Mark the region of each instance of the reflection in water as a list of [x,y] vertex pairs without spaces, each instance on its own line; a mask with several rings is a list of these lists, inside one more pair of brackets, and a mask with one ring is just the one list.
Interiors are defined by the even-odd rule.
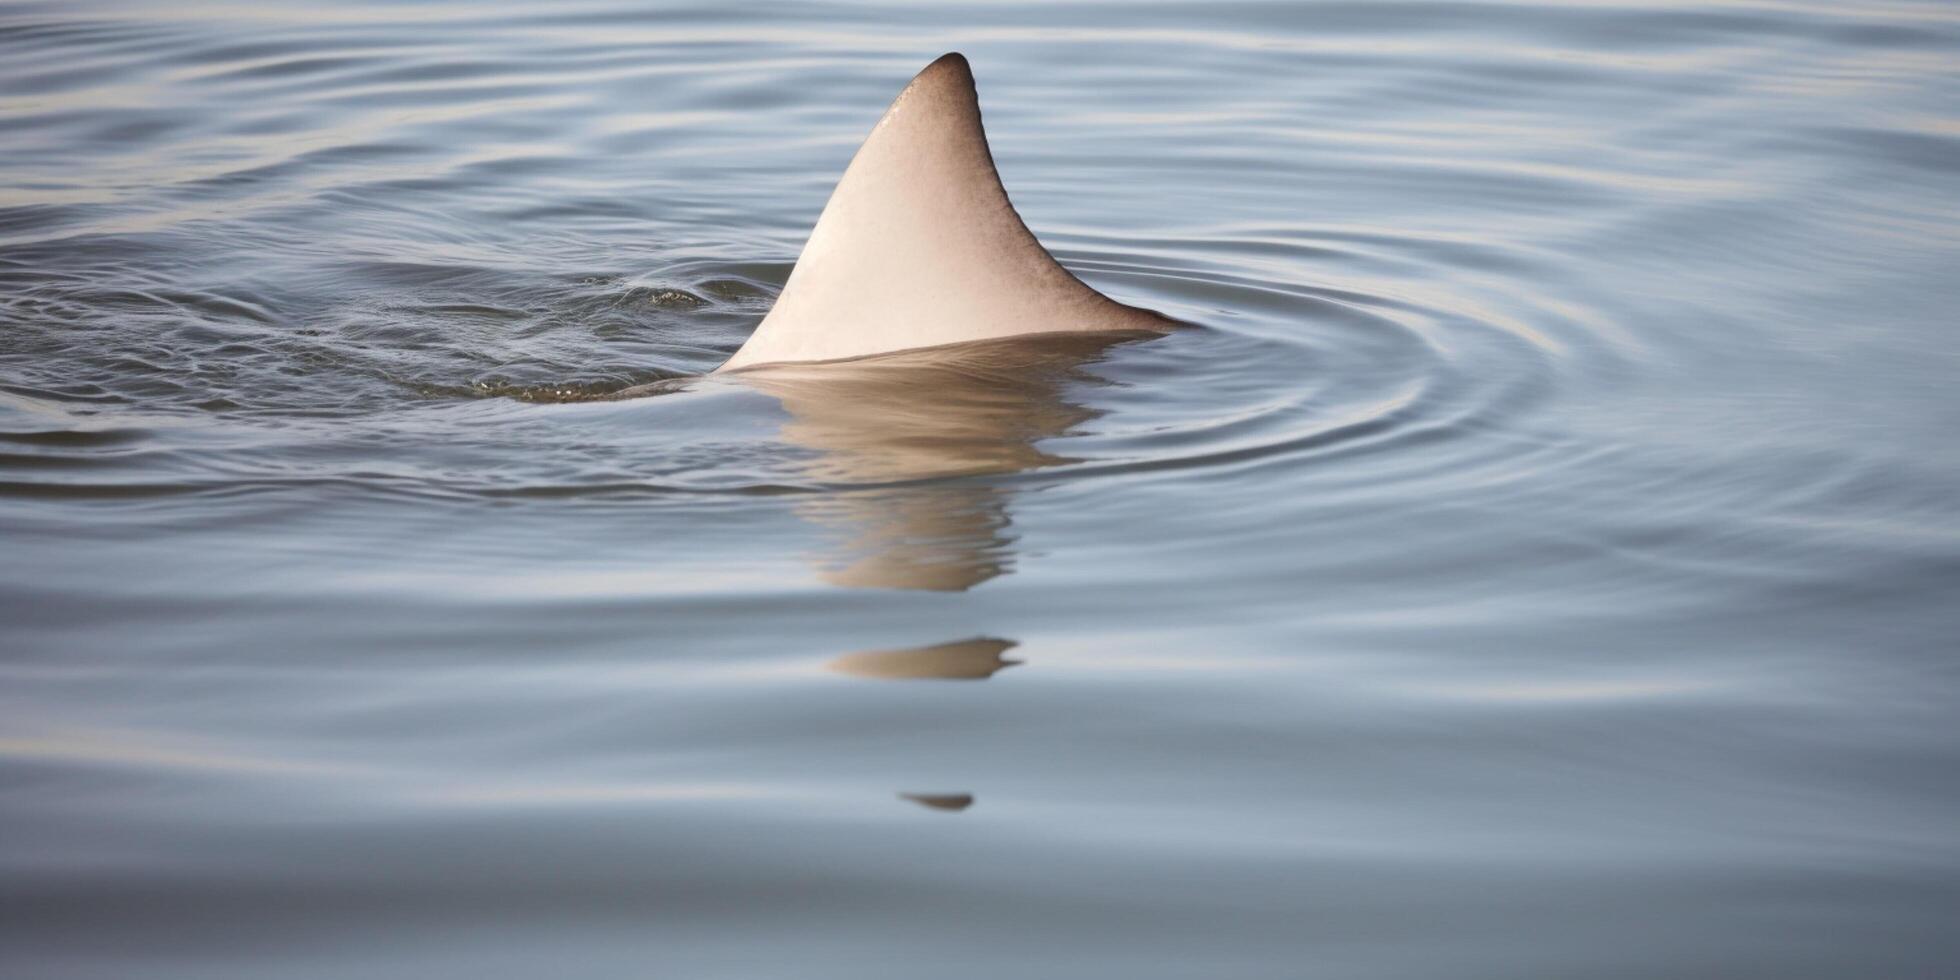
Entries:
[[899,798],[913,802],[930,809],[952,812],[964,811],[974,803],[973,794],[924,794],[900,793]]
[[797,509],[804,517],[837,532],[836,554],[819,558],[821,578],[840,587],[963,591],[1012,570],[1012,549],[1005,489],[980,484],[904,487],[875,493],[849,492],[807,502]]
[[1001,670],[1023,662],[1003,657],[1005,652],[1017,645],[1016,641],[984,637],[915,648],[857,653],[838,658],[829,664],[832,670],[853,676],[884,679],[986,680]]
[[961,591],[1012,570],[1007,488],[963,478],[1013,473],[1066,462],[1035,445],[1096,416],[1096,412],[1068,401],[1062,391],[1066,382],[1099,380],[1081,370],[1115,344],[1154,335],[1102,332],[1092,334],[1055,334],[916,350],[845,362],[769,365],[726,375],[777,398],[792,417],[780,433],[786,441],[818,452],[805,466],[811,480],[844,488],[801,506],[803,517],[839,531],[838,551],[822,560],[824,579],[839,586]]
[[[836,552],[820,559],[824,580],[845,587],[962,591],[1012,570],[1008,488],[978,479],[1068,462],[1037,447],[1038,441],[1063,434],[1098,414],[1067,399],[1062,390],[1069,381],[1100,381],[1082,370],[1117,343],[1155,334],[1096,333],[1047,335],[916,350],[842,362],[767,365],[727,375],[778,399],[790,418],[780,430],[784,441],[816,452],[803,468],[809,480],[833,488],[799,506],[801,517],[838,531]],[[1004,656],[1017,642],[989,636],[927,646],[855,653],[831,661],[830,669],[852,676],[885,679],[984,680],[1020,662]],[[900,793],[899,797],[935,811],[960,812],[971,806],[975,797],[964,793]]]

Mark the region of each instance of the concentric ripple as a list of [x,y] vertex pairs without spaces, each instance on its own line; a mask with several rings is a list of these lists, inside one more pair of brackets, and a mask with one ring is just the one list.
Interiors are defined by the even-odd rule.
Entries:
[[[1960,364],[1951,326],[1960,302],[1960,19],[1950,3],[1792,0],[793,4],[0,0],[0,951],[7,977],[1124,977],[1960,976],[1954,582],[1960,582]],[[900,83],[948,49],[971,59],[1003,181],[1036,234],[1093,286],[1191,324],[1159,338],[1064,337],[710,376],[768,310],[837,177]]]

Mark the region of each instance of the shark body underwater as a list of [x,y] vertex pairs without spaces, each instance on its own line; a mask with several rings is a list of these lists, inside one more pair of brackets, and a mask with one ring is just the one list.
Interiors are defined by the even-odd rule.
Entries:
[[1113,301],[1072,275],[1041,245],[1014,209],[1002,184],[985,135],[973,75],[964,56],[949,52],[918,73],[892,103],[851,161],[827,203],[772,309],[742,347],[715,374],[796,362],[841,361],[910,350],[1034,336],[1093,335],[1098,346],[1165,332],[1179,323],[1161,314]]

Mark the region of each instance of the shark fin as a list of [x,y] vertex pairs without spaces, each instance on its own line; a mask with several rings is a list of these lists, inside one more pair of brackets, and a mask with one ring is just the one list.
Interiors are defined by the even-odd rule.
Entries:
[[1163,331],[1174,323],[1159,314],[1115,302],[1088,286],[1060,265],[1030,232],[1007,198],[986,140],[973,78],[965,57],[951,52],[930,64],[900,93],[858,151],[833,192],[777,301],[750,339],[720,370],[774,362],[835,360],[908,349],[1041,333],[1114,330]]

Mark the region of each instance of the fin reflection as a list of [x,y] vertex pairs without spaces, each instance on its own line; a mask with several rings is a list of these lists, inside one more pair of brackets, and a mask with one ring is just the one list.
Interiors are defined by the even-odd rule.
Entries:
[[1014,557],[1008,507],[1011,489],[975,479],[1048,467],[1071,461],[1045,452],[1037,444],[1095,418],[1098,412],[1070,401],[1064,389],[1072,383],[1105,383],[1083,369],[1117,343],[1152,335],[1115,331],[1041,336],[914,350],[844,362],[772,364],[725,375],[777,398],[791,417],[780,430],[783,440],[817,452],[803,467],[809,480],[840,487],[799,505],[802,517],[837,531],[835,550],[819,559],[824,580],[845,587],[962,591],[1011,571]]
[[899,798],[930,809],[952,812],[963,811],[972,805],[975,799],[972,794],[929,794],[899,793]]
[[895,650],[861,652],[837,658],[828,665],[833,671],[857,677],[891,679],[984,680],[1001,670],[1020,664],[1020,660],[1008,659],[1002,654],[1018,645],[1014,640],[981,637],[930,646]]

